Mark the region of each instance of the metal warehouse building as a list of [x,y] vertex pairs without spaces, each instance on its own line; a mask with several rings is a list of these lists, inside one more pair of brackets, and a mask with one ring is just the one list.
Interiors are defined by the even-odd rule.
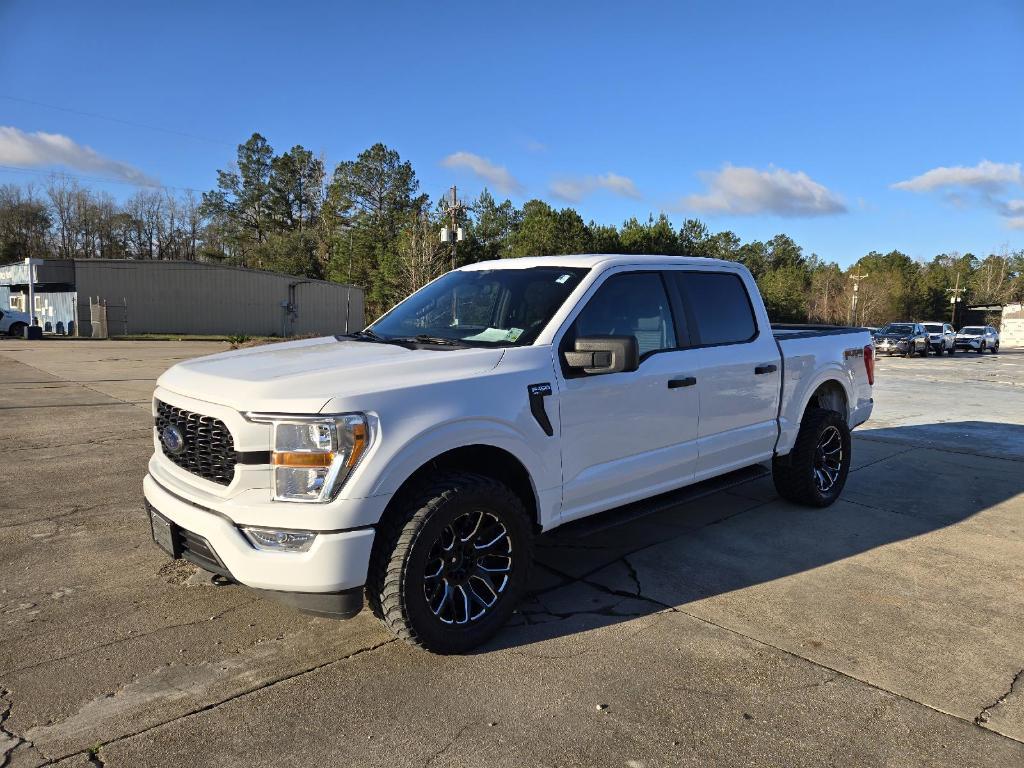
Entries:
[[[363,328],[363,291],[358,287],[276,273],[198,262],[79,259],[71,260],[47,260],[35,267],[35,319],[48,332],[82,336],[111,336],[146,333],[223,334],[284,336],[343,333]],[[27,311],[29,266],[21,263],[0,266],[0,307]]]

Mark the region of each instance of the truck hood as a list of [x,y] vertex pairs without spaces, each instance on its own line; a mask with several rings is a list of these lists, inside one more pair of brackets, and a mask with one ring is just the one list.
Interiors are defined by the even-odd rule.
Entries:
[[492,370],[502,358],[504,349],[472,348],[410,349],[396,345],[327,337],[274,344],[216,354],[179,363],[168,370],[158,380],[156,386],[196,399],[228,406],[240,411],[263,411],[293,413],[317,413],[333,398],[448,380],[463,379]]

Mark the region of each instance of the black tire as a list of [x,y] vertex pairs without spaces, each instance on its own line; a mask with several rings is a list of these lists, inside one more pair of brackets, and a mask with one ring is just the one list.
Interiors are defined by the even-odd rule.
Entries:
[[930,349],[930,345],[926,343],[922,348],[919,354],[922,357],[927,357],[929,353]]
[[997,341],[991,350],[993,354],[998,354],[999,352],[999,344]]
[[[467,473],[452,473],[437,478],[417,492],[410,493],[378,531],[368,575],[367,594],[372,610],[396,636],[427,650],[441,654],[465,652],[491,638],[508,620],[527,587],[532,563],[532,527],[521,499],[505,485],[488,477]],[[483,555],[478,540],[494,534],[502,551]],[[428,593],[432,577],[435,589],[441,589],[436,610]],[[489,576],[507,560],[507,575]],[[438,576],[428,575],[428,565],[438,562]],[[478,589],[493,600],[488,607],[479,596]],[[467,539],[458,538],[470,528]],[[482,516],[473,528],[476,514]],[[463,599],[455,600],[456,589]],[[443,546],[450,539],[451,550]]]
[[986,352],[986,347],[984,342],[982,342],[977,351],[979,355],[984,354],[985,350]]
[[[780,496],[795,503],[813,507],[827,507],[836,501],[841,494],[848,475],[851,459],[851,441],[850,430],[844,418],[838,412],[817,408],[806,410],[793,450],[788,456],[776,458],[773,462],[773,481]],[[819,444],[828,433],[838,434],[841,452],[838,463],[838,471],[830,486],[823,490],[818,482],[817,465]]]
[[947,354],[950,356],[954,355],[956,350],[955,345],[953,345],[947,350]]
[[24,337],[24,331],[27,326],[27,324],[23,322],[16,322],[11,325],[8,330],[8,335],[14,337]]

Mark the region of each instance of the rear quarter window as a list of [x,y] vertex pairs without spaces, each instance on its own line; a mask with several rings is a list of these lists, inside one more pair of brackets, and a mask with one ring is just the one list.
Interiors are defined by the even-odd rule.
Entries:
[[757,327],[748,293],[740,276],[726,272],[699,272],[669,271],[670,278],[676,281],[689,318],[695,327],[697,341],[701,346],[741,343],[753,340],[757,334]]

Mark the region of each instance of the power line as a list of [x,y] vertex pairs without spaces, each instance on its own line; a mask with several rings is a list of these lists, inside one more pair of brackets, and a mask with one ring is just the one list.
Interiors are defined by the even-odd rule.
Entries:
[[23,168],[12,166],[0,165],[0,171],[19,173],[25,173],[46,176],[56,175],[72,178],[83,181],[98,183],[110,183],[149,188],[192,192],[202,194],[203,190],[192,188],[148,182],[137,182],[109,177],[88,176],[60,171],[52,171]]
[[88,117],[159,132],[209,143],[234,148],[235,145],[224,141],[201,136],[195,134],[123,119],[91,112],[73,109],[45,103],[29,99],[2,94],[0,94],[0,98],[8,100]]

